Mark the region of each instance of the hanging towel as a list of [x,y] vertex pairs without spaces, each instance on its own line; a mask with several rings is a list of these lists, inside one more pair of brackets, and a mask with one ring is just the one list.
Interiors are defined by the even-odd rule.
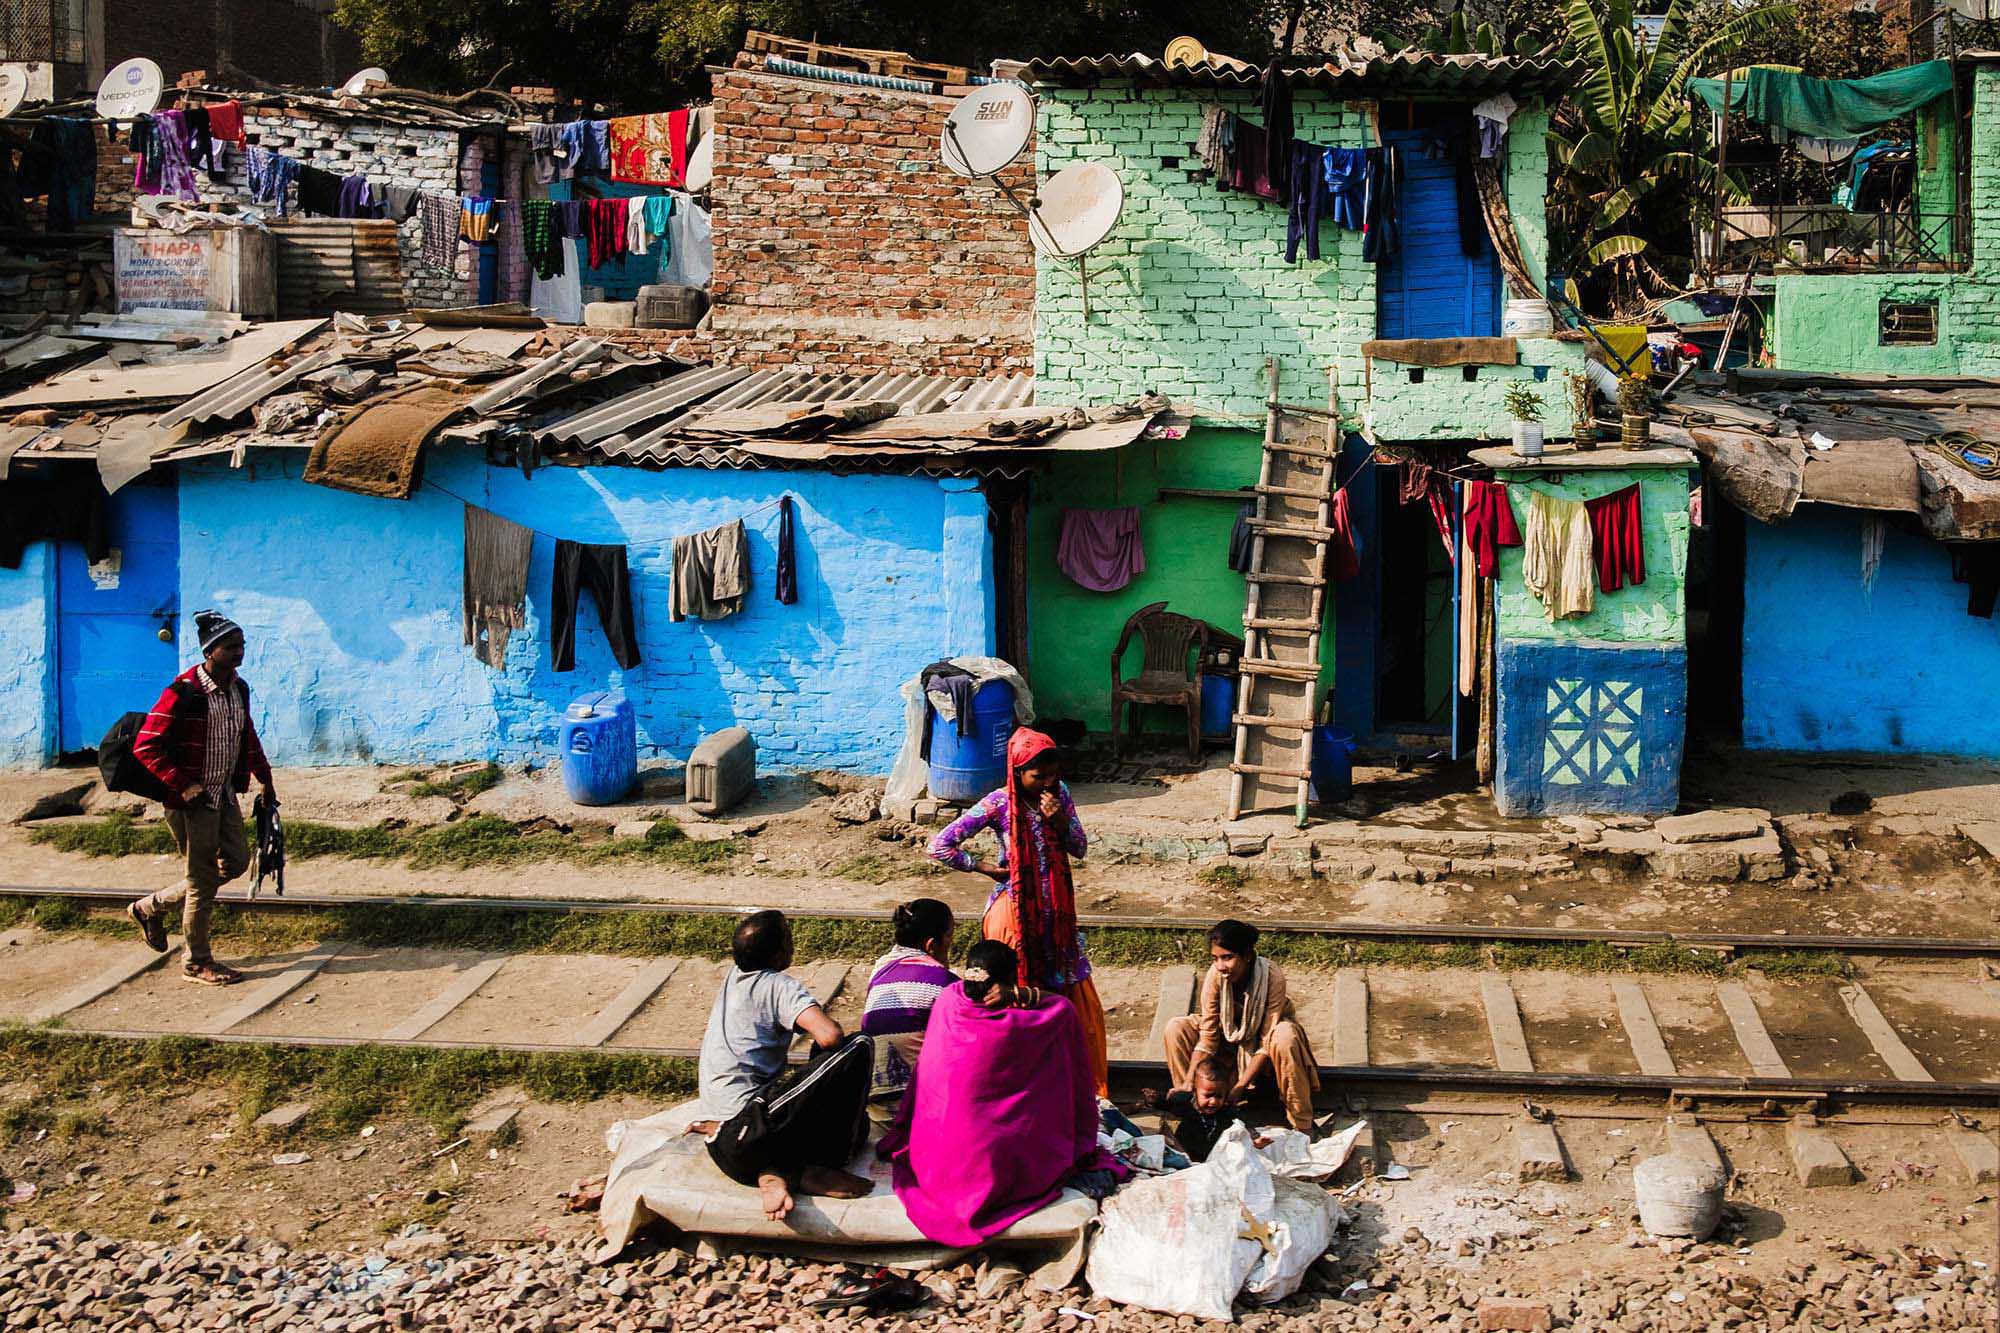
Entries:
[[1058,567],[1079,585],[1096,592],[1119,591],[1146,569],[1140,527],[1140,510],[1134,507],[1101,510],[1065,509],[1062,513],[1057,559]]
[[432,434],[467,405],[468,397],[457,386],[428,383],[382,395],[331,422],[314,442],[302,475],[307,482],[383,498],[408,499],[417,485],[421,449]]
[[785,605],[795,604],[798,599],[795,546],[794,503],[790,494],[785,494],[780,501],[780,520],[776,562],[775,595],[778,602]]
[[624,199],[593,199],[585,203],[584,215],[589,267],[603,268],[615,260],[622,266],[627,253],[627,232],[628,210]]
[[467,503],[464,507],[463,627],[464,644],[473,648],[475,658],[496,669],[503,667],[505,651],[510,632],[525,626],[525,592],[533,535],[532,530]]
[[584,222],[584,202],[576,200],[553,201],[552,216],[556,236],[563,239],[582,239],[585,235]]
[[424,266],[433,272],[449,276],[455,273],[462,225],[459,200],[451,196],[424,193],[418,205],[418,214],[422,227],[421,259]]
[[1496,578],[1499,547],[1520,547],[1523,543],[1504,485],[1485,481],[1467,481],[1464,490],[1464,516],[1467,540],[1478,576],[1487,579]]
[[493,219],[493,199],[481,197],[462,197],[459,201],[461,234],[464,239],[475,244],[485,243],[490,237]]
[[186,109],[184,113],[187,130],[186,145],[190,165],[201,167],[212,180],[218,175],[218,165],[215,154],[210,112],[205,106]]
[[1212,175],[1219,179],[1223,174],[1222,125],[1229,113],[1219,106],[1211,105],[1204,112],[1203,123],[1194,146],[1195,155]]
[[609,176],[615,181],[683,188],[685,184],[689,120],[688,110],[618,118],[607,122],[610,162]]
[[545,282],[564,274],[566,242],[557,236],[554,213],[556,206],[547,200],[525,200],[520,202],[521,224],[526,257],[536,277]]
[[1641,485],[1636,482],[1622,489],[1584,502],[1589,513],[1598,586],[1606,593],[1645,583],[1644,547],[1641,516]]
[[745,529],[741,519],[695,534],[675,537],[673,545],[673,576],[669,610],[672,621],[685,621],[691,614],[703,620],[719,620],[740,611],[748,588],[749,562]]
[[1531,491],[1524,547],[1523,579],[1529,590],[1543,602],[1548,620],[1587,615],[1594,607],[1591,519],[1585,503],[1555,497],[1544,491]]
[[230,100],[208,106],[209,132],[216,140],[242,145],[246,140],[242,107],[238,100]]

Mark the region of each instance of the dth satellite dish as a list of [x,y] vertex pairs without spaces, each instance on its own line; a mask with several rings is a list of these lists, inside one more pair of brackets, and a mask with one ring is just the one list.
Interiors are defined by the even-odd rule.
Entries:
[[1058,259],[1079,259],[1106,239],[1121,215],[1124,195],[1120,177],[1100,162],[1086,161],[1067,166],[1043,183],[1029,211],[1029,235],[1034,246],[1041,254]]
[[940,155],[947,168],[957,174],[970,177],[991,176],[1008,166],[1025,150],[1033,134],[1035,115],[1033,95],[1023,86],[1012,83],[998,83],[981,87],[960,100],[946,119],[940,138]]
[[380,67],[367,67],[354,74],[343,86],[342,91],[350,96],[361,96],[369,83],[389,84],[390,80],[388,72]]
[[1183,35],[1170,40],[1164,52],[1164,64],[1169,68],[1186,68],[1207,64],[1209,55],[1207,49],[1199,40],[1191,36]]
[[139,57],[123,62],[108,72],[100,85],[96,98],[96,109],[101,118],[114,120],[127,120],[150,112],[158,105],[163,88],[163,76],[159,65],[149,58]]
[[1948,0],[1949,6],[1958,15],[1976,21],[1988,21],[2000,15],[2000,0]]
[[703,134],[687,159],[684,183],[686,189],[692,193],[708,189],[712,181],[714,148],[714,134],[710,132]]
[[1853,138],[1827,139],[1804,136],[1794,138],[1794,144],[1805,157],[1823,164],[1832,164],[1847,160],[1859,146],[1859,139]]
[[23,104],[27,94],[28,82],[25,70],[14,64],[0,64],[0,117],[9,116]]

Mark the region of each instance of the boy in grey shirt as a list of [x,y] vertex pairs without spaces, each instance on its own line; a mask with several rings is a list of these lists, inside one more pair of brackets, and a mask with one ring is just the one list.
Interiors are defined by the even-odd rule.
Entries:
[[[868,1194],[870,1183],[843,1170],[864,1142],[867,1125],[865,1104],[873,1063],[872,1040],[863,1034],[848,1038],[800,982],[785,973],[793,958],[791,927],[781,911],[756,912],[738,924],[732,942],[733,966],[718,995],[708,1021],[699,1062],[701,1121],[694,1128],[713,1135],[708,1145],[711,1158],[733,1181],[758,1187],[766,1216],[779,1221],[793,1208],[793,1194],[851,1198]],[[789,1070],[785,1059],[795,1030],[811,1039],[816,1051],[811,1063]]]

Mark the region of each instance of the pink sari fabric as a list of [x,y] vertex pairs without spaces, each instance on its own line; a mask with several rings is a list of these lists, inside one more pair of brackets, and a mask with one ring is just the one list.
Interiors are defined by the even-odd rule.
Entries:
[[1115,1161],[1098,1150],[1095,1079],[1079,1022],[1070,1002],[1051,994],[1035,1009],[987,1009],[968,999],[961,984],[953,984],[934,1004],[912,1081],[897,1118],[878,1146],[878,1155],[891,1164],[893,1186],[915,1227],[935,1243],[961,1247],[978,1246],[1057,1199],[1065,1179],[1078,1170],[1116,1167]]

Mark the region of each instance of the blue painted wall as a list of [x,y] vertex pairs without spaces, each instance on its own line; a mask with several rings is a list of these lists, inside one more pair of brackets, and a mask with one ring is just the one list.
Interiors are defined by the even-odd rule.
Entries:
[[1943,545],[1890,524],[1872,596],[1863,594],[1860,577],[1862,516],[1851,511],[1809,504],[1780,527],[1747,522],[1743,646],[1743,742],[1748,747],[1818,751],[1925,752],[2000,758],[2000,711],[1994,708],[1989,685],[2000,673],[2000,619],[1984,620],[1967,615],[1967,587],[1952,582],[1949,552]]
[[[55,752],[55,692],[53,616],[53,572],[56,547],[42,541],[26,547],[20,569],[0,569],[0,699],[7,702],[0,709],[0,767],[34,767],[47,762]],[[150,699],[134,707],[148,706]]]
[[1499,733],[1494,790],[1497,809],[1509,818],[1552,813],[1671,814],[1677,805],[1685,735],[1687,674],[1685,649],[1678,645],[1636,645],[1570,640],[1503,639],[1499,645]]
[[[621,685],[636,703],[641,755],[684,755],[704,732],[739,724],[753,731],[765,767],[887,771],[902,737],[900,683],[943,655],[992,652],[991,551],[984,497],[967,481],[789,472],[543,468],[527,479],[463,449],[432,449],[427,458],[428,481],[541,531],[587,542],[628,543],[642,663],[629,673],[615,667],[587,592],[581,600],[576,671],[550,672],[546,623],[553,542],[537,538],[529,573],[528,626],[510,639],[504,672],[482,666],[461,643],[462,504],[426,484],[410,502],[359,497],[297,481],[301,456],[260,452],[244,470],[192,465],[182,474],[182,612],[220,606],[245,626],[262,739],[275,762],[296,764],[490,757],[501,761],[550,760],[561,709],[583,691]],[[749,518],[754,588],[742,614],[719,622],[668,620],[672,538],[741,516],[790,492],[798,505],[799,603],[783,607],[772,597],[777,508]]]

